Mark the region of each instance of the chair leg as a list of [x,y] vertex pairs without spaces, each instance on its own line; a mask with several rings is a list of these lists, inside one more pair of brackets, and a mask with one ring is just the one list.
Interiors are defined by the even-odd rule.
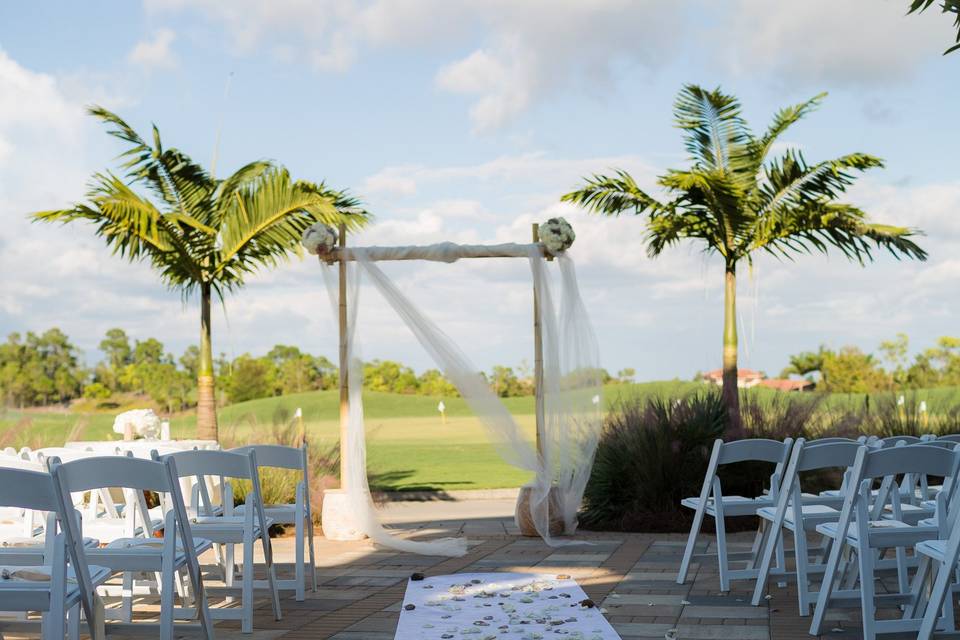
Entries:
[[777,537],[782,536],[782,528],[773,526],[776,523],[771,523],[767,530],[766,538],[760,552],[760,561],[753,594],[751,602],[752,606],[759,606],[766,590],[774,554],[775,551],[774,546]]
[[745,569],[756,569],[757,563],[765,539],[769,529],[770,523],[766,520],[761,518],[751,547],[750,558]]
[[909,590],[909,585],[907,561],[906,550],[904,547],[896,547],[895,554],[897,567],[898,587],[901,593],[907,593]]
[[161,602],[160,623],[160,636],[161,640],[173,640],[174,632],[174,595],[176,590],[175,581],[174,558],[164,558],[161,574],[160,589]]
[[794,531],[794,542],[796,573],[799,607],[799,616],[805,617],[810,615],[808,572],[809,552],[806,537],[806,533],[802,521],[796,524]]
[[41,628],[42,640],[63,640],[66,628],[64,615],[61,613],[57,613],[52,610],[41,615]]
[[241,621],[241,633],[252,633],[253,629],[253,592],[254,570],[254,553],[253,540],[245,535],[243,545],[243,570],[241,576],[241,588],[242,592],[241,599],[242,616]]
[[307,537],[308,543],[309,570],[310,570],[312,586],[312,590],[315,594],[318,590],[317,579],[314,542],[314,524],[312,519],[312,515],[308,514],[306,518]]
[[[224,545],[223,554],[223,579],[226,587],[233,587],[235,584],[236,569],[235,564],[235,544],[229,543]],[[235,602],[235,597],[229,595],[224,599],[227,604]]]
[[861,610],[864,640],[876,640],[875,587],[874,571],[875,555],[872,550],[868,547],[858,550],[861,602]]
[[930,558],[921,554],[917,554],[919,557],[919,564],[910,590],[911,596],[911,603],[905,608],[903,618],[907,619],[918,618],[924,599],[925,592],[929,579],[930,570],[932,562]]
[[79,602],[69,610],[67,621],[67,635],[70,640],[80,640],[81,607]]
[[[786,571],[786,556],[784,548],[784,537],[780,536],[777,541],[776,549],[777,559],[777,568],[782,571]],[[780,588],[785,588],[787,585],[785,581],[778,581],[776,585]]]
[[305,579],[304,564],[304,544],[305,540],[304,523],[304,519],[300,518],[296,524],[295,547],[295,579],[296,583],[295,598],[296,602],[302,602],[305,598],[305,590],[304,583]]
[[715,520],[717,551],[720,581],[720,591],[725,592],[730,591],[730,579],[728,573],[728,556],[727,552],[724,517],[717,516]]
[[702,504],[696,511],[689,535],[678,575],[676,580],[678,584],[684,584],[686,580],[692,558],[694,554],[698,536],[702,526],[705,508]]
[[836,577],[841,554],[841,549],[845,546],[842,539],[833,542],[831,549],[830,555],[827,561],[819,593],[809,631],[810,635],[819,636],[832,593]]
[[206,593],[203,587],[202,569],[198,561],[194,569],[188,561],[186,570],[188,574],[188,579],[190,588],[191,600],[196,608],[202,631],[207,640],[214,640],[213,623],[209,609]]
[[261,541],[266,561],[266,566],[268,578],[268,585],[271,592],[273,609],[276,621],[280,621],[282,617],[277,581],[275,571],[275,567],[272,560],[272,554],[268,553],[265,542]]
[[121,614],[121,620],[128,623],[132,621],[133,594],[134,584],[133,573],[129,571],[124,571],[122,578],[122,598],[120,616]]

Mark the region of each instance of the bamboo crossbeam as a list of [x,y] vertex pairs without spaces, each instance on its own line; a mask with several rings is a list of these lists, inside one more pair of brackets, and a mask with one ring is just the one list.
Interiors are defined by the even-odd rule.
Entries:
[[[528,257],[531,248],[535,248],[539,255],[552,259],[539,242],[529,244],[507,243],[491,245],[463,245],[449,242],[430,245],[395,247],[370,246],[359,249],[372,261],[428,260],[444,262],[450,262],[457,259],[478,258],[511,258]],[[356,248],[340,247],[320,257],[321,260],[330,263],[356,260],[355,254]]]

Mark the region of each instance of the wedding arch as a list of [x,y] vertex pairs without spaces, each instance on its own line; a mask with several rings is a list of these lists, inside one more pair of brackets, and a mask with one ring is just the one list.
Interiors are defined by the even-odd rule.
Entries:
[[[365,536],[382,545],[405,551],[435,555],[463,555],[468,547],[464,537],[416,542],[394,536],[380,524],[367,485],[365,436],[362,401],[362,368],[355,344],[360,278],[365,275],[394,309],[481,422],[500,455],[513,466],[532,472],[535,478],[522,489],[517,508],[517,522],[525,534],[539,535],[552,546],[572,543],[555,536],[575,533],[576,515],[591,468],[601,426],[600,370],[596,338],[580,294],[573,262],[566,254],[576,235],[563,218],[554,218],[541,225],[534,224],[532,244],[463,245],[447,242],[423,246],[347,247],[346,229],[317,224],[304,232],[303,245],[320,259],[330,300],[339,325],[341,489],[325,492],[322,518],[325,535],[337,539],[359,539]],[[536,437],[533,444],[524,435],[519,425],[463,351],[427,317],[375,263],[400,260],[422,260],[446,262],[479,258],[527,258],[532,273]],[[555,304],[546,262],[558,263],[561,291],[559,310]]]

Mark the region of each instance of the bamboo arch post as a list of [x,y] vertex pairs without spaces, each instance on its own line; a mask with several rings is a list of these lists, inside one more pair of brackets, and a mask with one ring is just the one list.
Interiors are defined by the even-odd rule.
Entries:
[[348,360],[347,297],[347,265],[343,255],[347,240],[346,224],[340,223],[339,228],[339,246],[341,250],[338,265],[338,314],[339,336],[339,422],[340,444],[340,488],[345,491],[349,489],[348,484],[348,460],[347,449],[349,422],[349,393],[348,378],[349,364]]

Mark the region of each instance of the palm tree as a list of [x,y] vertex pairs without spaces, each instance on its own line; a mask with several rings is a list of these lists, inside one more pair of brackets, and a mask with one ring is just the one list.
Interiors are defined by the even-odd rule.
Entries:
[[118,116],[102,107],[91,107],[88,113],[106,123],[109,134],[125,142],[128,148],[119,156],[126,181],[109,171],[93,174],[86,201],[65,209],[43,211],[32,214],[33,220],[65,223],[81,220],[96,224],[96,232],[115,253],[131,261],[148,260],[166,285],[181,292],[184,302],[199,291],[201,327],[198,373],[197,433],[200,438],[218,438],[211,336],[211,302],[214,295],[223,303],[226,293],[242,288],[246,276],[264,267],[272,267],[299,250],[299,241],[305,228],[318,221],[330,224],[346,223],[351,229],[365,224],[369,217],[353,198],[320,184],[292,180],[287,170],[269,161],[253,161],[220,181],[178,149],[163,147],[157,126],[153,126],[151,146]]
[[741,116],[741,105],[734,96],[688,84],[680,92],[674,106],[676,125],[680,128],[693,165],[684,170],[669,170],[657,180],[669,199],[661,201],[643,191],[626,171],[619,170],[613,175],[593,175],[582,188],[562,196],[563,200],[577,203],[596,213],[613,216],[626,212],[646,214],[647,252],[652,258],[685,238],[703,242],[705,252],[717,254],[724,260],[723,396],[733,431],[739,430],[740,420],[737,378],[736,274],[739,261],[751,262],[753,252],[762,251],[784,259],[815,250],[826,253],[831,245],[860,264],[873,259],[873,247],[888,249],[898,259],[902,256],[924,260],[927,254],[910,239],[917,230],[871,223],[860,208],[836,201],[860,172],[884,165],[880,159],[861,152],[809,165],[798,150],[788,149],[770,159],[778,137],[820,103],[825,94],[779,111],[764,135],[754,136]]

